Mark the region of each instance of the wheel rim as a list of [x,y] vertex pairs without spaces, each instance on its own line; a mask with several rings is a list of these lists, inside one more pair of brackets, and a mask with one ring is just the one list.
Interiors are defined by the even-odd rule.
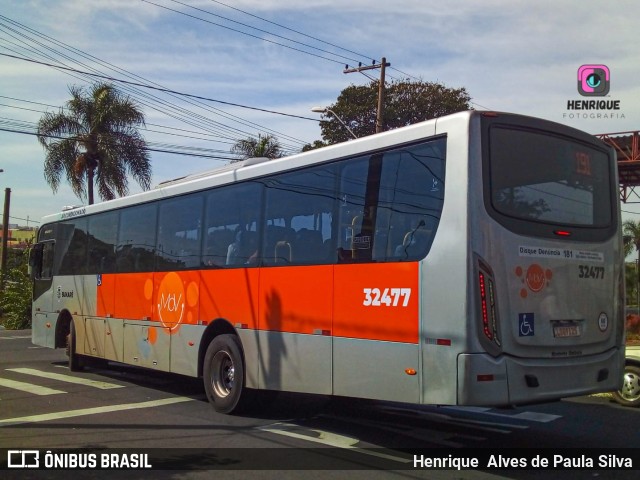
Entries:
[[619,393],[621,397],[628,401],[637,401],[640,397],[640,377],[637,373],[626,371],[624,377],[624,381],[623,386]]
[[211,384],[216,395],[221,398],[227,397],[233,390],[235,378],[235,370],[234,363],[228,352],[224,351],[218,351],[214,357],[212,363]]

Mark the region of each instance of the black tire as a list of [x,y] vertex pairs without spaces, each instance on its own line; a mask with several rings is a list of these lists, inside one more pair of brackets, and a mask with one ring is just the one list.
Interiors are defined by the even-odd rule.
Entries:
[[70,330],[67,336],[67,344],[68,366],[69,370],[73,372],[78,372],[84,370],[84,363],[81,357],[76,352],[76,336],[74,323],[73,319],[70,323]]
[[205,390],[209,401],[217,412],[228,414],[233,413],[239,413],[247,408],[251,400],[252,392],[245,385],[245,373],[243,357],[240,341],[236,335],[224,334],[216,337],[209,345],[206,352],[203,369],[203,378]]
[[624,370],[624,382],[622,387],[620,390],[613,393],[614,398],[617,403],[625,406],[636,407],[640,406],[640,367],[627,364]]

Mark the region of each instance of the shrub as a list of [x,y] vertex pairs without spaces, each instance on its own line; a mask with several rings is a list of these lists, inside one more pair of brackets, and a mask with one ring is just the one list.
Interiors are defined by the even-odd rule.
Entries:
[[27,272],[27,252],[20,252],[19,260],[13,268],[8,269],[5,275],[4,282],[4,289],[1,294],[0,301],[0,307],[3,317],[1,321],[6,329],[21,329],[30,328],[31,324],[32,302],[32,284]]
[[630,314],[626,318],[626,341],[627,345],[640,345],[640,315]]

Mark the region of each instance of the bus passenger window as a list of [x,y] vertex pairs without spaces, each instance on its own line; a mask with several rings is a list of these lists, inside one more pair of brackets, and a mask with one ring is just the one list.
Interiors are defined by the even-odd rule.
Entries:
[[58,225],[57,232],[59,236],[57,243],[60,247],[57,252],[58,259],[55,261],[59,265],[58,270],[55,274],[66,275],[85,274],[87,267],[87,218],[79,218],[77,219],[63,222]]
[[437,139],[387,152],[381,157],[377,154],[352,160],[345,165],[341,173],[340,213],[339,262],[358,261],[414,261],[425,257],[429,250],[439,221],[444,199],[444,181],[445,139]]
[[333,240],[332,229],[335,200],[336,168],[332,165],[307,169],[303,172],[287,173],[265,179],[266,197],[266,206],[265,213],[266,221],[263,244],[263,262],[267,265],[281,265],[286,264],[305,265],[331,263],[333,259],[328,252]]
[[200,265],[201,232],[202,228],[203,196],[198,193],[166,201],[160,205],[158,235],[156,252],[158,257],[158,270],[169,271],[196,267]]
[[116,250],[116,268],[118,272],[140,272],[153,271],[155,260],[157,204],[153,203],[140,205],[122,210],[120,218],[120,225]]
[[203,267],[216,268],[257,265],[258,261],[257,253],[258,249],[258,220],[260,216],[261,192],[260,183],[247,182],[214,189],[206,194],[204,225],[204,243],[201,263]]
[[238,227],[235,234],[234,240],[235,241],[228,246],[227,251],[226,265],[235,266],[245,265],[254,263],[256,260],[255,252],[257,251],[257,237],[255,231],[249,231],[242,228]]
[[89,217],[89,243],[88,266],[88,273],[110,273],[115,272],[115,249],[119,218],[119,214],[116,210],[115,212],[110,212],[102,213]]

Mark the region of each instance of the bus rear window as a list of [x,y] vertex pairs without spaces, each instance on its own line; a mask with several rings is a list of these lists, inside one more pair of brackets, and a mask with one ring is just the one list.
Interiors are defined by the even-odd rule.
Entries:
[[549,134],[521,129],[493,126],[489,132],[490,199],[492,208],[502,215],[516,219],[551,224],[580,227],[605,228],[611,225],[612,217],[611,169],[607,153],[585,144]]

